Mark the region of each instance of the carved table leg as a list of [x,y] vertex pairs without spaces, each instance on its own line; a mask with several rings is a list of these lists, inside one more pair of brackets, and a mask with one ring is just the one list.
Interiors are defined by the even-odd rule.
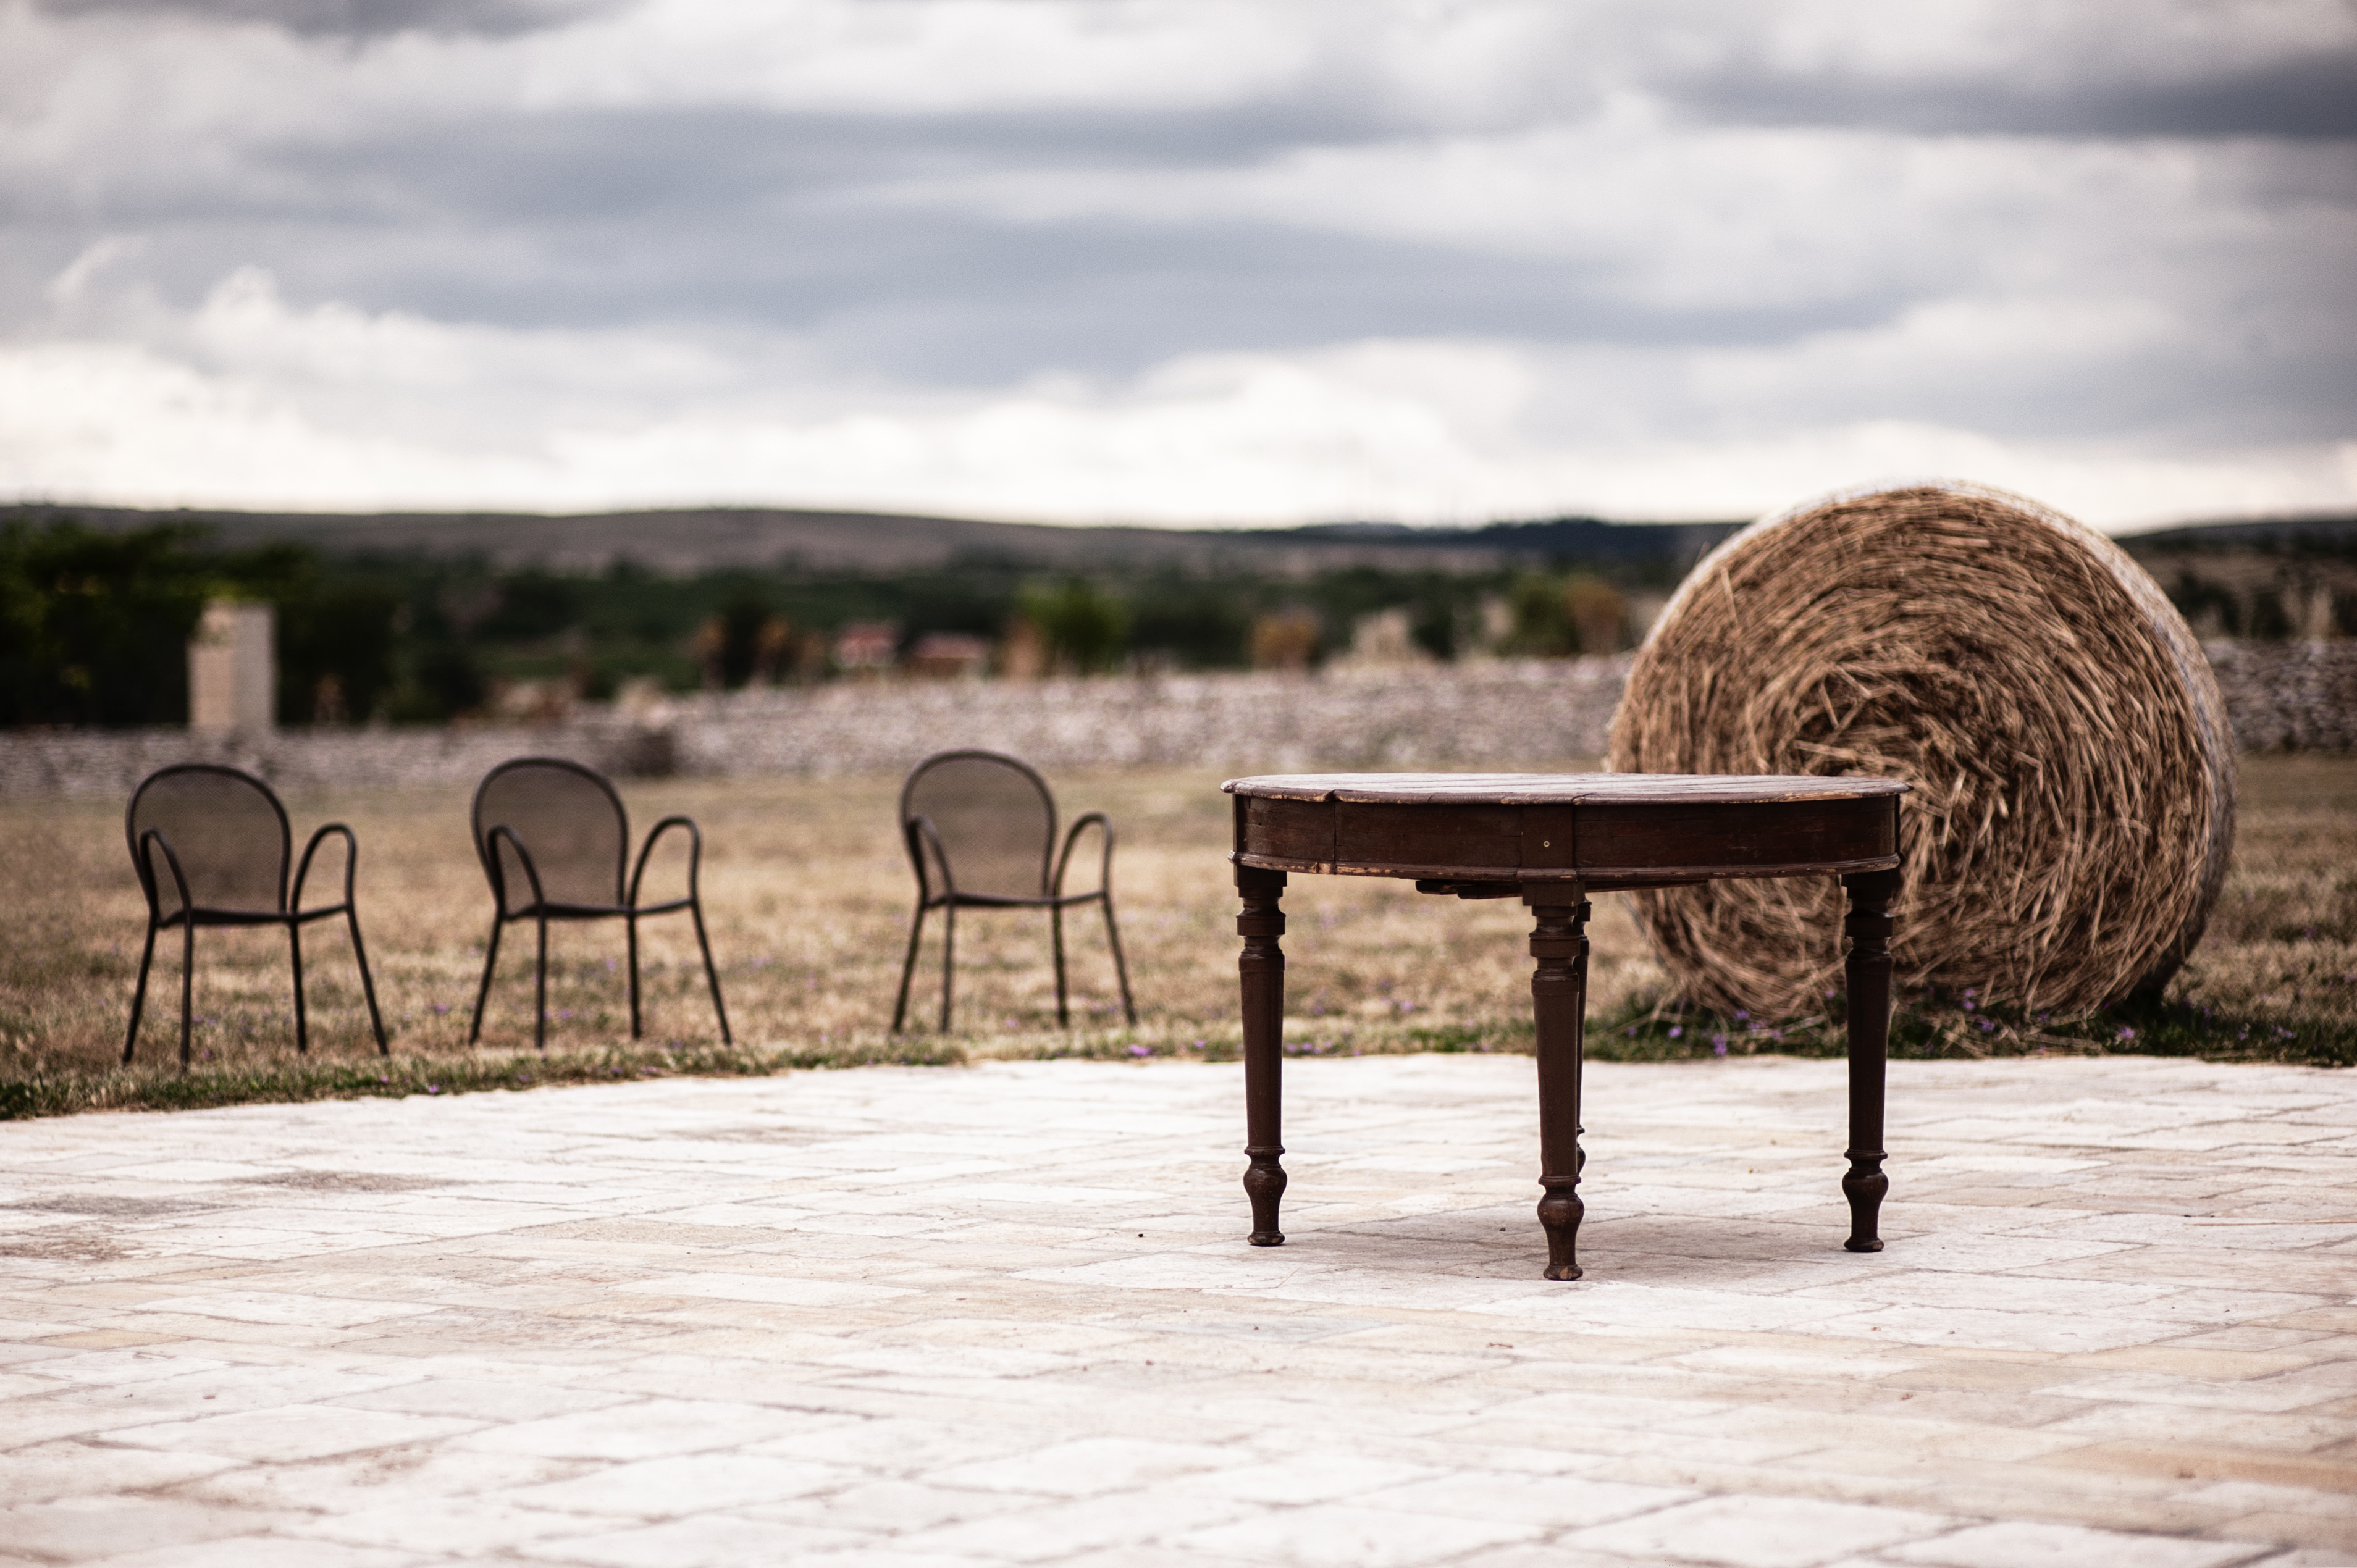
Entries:
[[1849,1168],[1841,1184],[1852,1212],[1852,1233],[1845,1246],[1853,1252],[1881,1251],[1878,1228],[1878,1209],[1890,1184],[1883,1171],[1886,1065],[1892,994],[1892,963],[1889,942],[1894,924],[1889,911],[1902,886],[1901,873],[1895,870],[1844,876],[1851,908],[1845,925],[1849,942],[1846,969],[1849,1089]]
[[1584,929],[1591,910],[1577,884],[1525,885],[1524,897],[1536,920],[1529,949],[1536,962],[1532,983],[1537,1039],[1542,1155],[1541,1182],[1546,1193],[1537,1208],[1549,1246],[1548,1280],[1570,1281],[1583,1275],[1576,1259],[1577,1234],[1585,1208],[1577,1192],[1584,1155],[1579,1145],[1583,1040],[1588,944]]
[[1255,1246],[1280,1246],[1285,1239],[1279,1228],[1279,1202],[1288,1180],[1281,1164],[1281,1078],[1285,961],[1279,940],[1286,924],[1279,905],[1286,874],[1238,865],[1235,875],[1243,908],[1236,925],[1244,940],[1240,962],[1243,1056],[1246,1085],[1249,1167],[1242,1179],[1252,1206],[1254,1227],[1249,1241]]

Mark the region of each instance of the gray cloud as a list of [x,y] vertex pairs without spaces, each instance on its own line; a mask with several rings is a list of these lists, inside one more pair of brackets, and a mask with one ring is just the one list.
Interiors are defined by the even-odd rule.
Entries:
[[[216,375],[264,375],[191,324],[224,277],[266,268],[296,332],[319,308],[514,335],[665,334],[741,367],[713,382],[750,385],[789,364],[826,384],[957,397],[1061,375],[1114,387],[1194,355],[1309,356],[1363,340],[1501,345],[1537,368],[1528,419],[1547,432],[1613,429],[1652,439],[1749,441],[1766,432],[1905,421],[2020,443],[2080,440],[2142,449],[2346,441],[2357,428],[2357,47],[2335,31],[2216,45],[2064,9],[2017,40],[1998,20],[1945,50],[1891,31],[1856,48],[1829,23],[1795,42],[1797,6],[1458,7],[1448,24],[1499,23],[1480,49],[1416,11],[1372,6],[1154,12],[1174,26],[1297,27],[1285,69],[1221,59],[1201,91],[1115,90],[1040,47],[1038,82],[984,81],[955,50],[926,54],[922,30],[956,6],[872,6],[885,53],[811,66],[800,37],[759,40],[766,69],[731,77],[726,51],[649,33],[624,0],[43,0],[13,20],[25,64],[0,67],[0,338],[132,343]],[[336,417],[366,423],[364,386],[334,392]]]
[[224,25],[264,24],[300,37],[366,38],[415,31],[439,35],[510,38],[559,27],[619,8],[626,0],[35,0],[38,9],[60,16],[98,15],[167,16]]
[[2276,61],[2258,70],[2226,70],[2212,78],[2161,82],[2122,82],[2093,75],[2047,84],[1997,79],[1906,81],[1846,74],[1725,70],[1663,83],[1666,95],[1706,122],[1734,125],[1852,127],[1930,134],[1993,134],[2075,138],[2285,138],[2346,141],[2357,137],[2357,51],[2340,49],[2313,58]]

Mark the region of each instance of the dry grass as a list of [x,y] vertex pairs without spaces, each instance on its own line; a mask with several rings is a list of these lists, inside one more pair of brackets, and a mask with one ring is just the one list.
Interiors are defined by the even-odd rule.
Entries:
[[[647,1041],[629,1043],[619,924],[559,928],[553,934],[551,1052],[532,1056],[528,945],[511,927],[480,1050],[464,1046],[490,901],[466,840],[463,789],[365,792],[288,802],[300,832],[334,813],[360,833],[361,914],[395,1055],[375,1058],[345,942],[325,929],[307,942],[315,1047],[295,1057],[284,939],[253,931],[200,934],[195,1071],[183,1079],[176,1065],[178,950],[160,952],[136,1068],[116,1068],[144,918],[114,805],[23,800],[0,802],[0,842],[15,905],[0,971],[0,1114],[507,1086],[659,1072],[751,1072],[878,1060],[948,1061],[985,1055],[1232,1054],[1236,1047],[1233,902],[1225,860],[1229,805],[1211,773],[1150,770],[1056,779],[1066,810],[1107,809],[1123,832],[1115,881],[1142,1022],[1122,1026],[1101,933],[1082,918],[1073,939],[1076,1029],[1056,1029],[1043,917],[1000,913],[961,922],[958,1034],[942,1040],[929,1031],[940,971],[931,934],[911,1007],[920,1026],[897,1041],[887,1032],[912,886],[891,825],[898,779],[641,782],[625,789],[635,823],[685,811],[705,826],[706,904],[739,1050],[721,1052],[684,920],[649,925]],[[2017,1019],[1983,1031],[1977,1015],[1923,1015],[1900,1037],[1927,1051],[2111,1044],[2119,1026],[2138,1028],[2134,1045],[2347,1061],[2357,1040],[2357,758],[2246,759],[2238,858],[2204,942],[2159,1014],[2084,1026]],[[1289,1050],[1528,1049],[1526,918],[1517,904],[1425,897],[1392,882],[1298,876],[1289,888]],[[1592,1040],[1598,1054],[1687,1055],[1734,1028],[1733,1048],[1822,1048],[1802,1030],[1781,1042],[1704,1018],[1648,1017],[1663,980],[1620,899],[1603,898],[1594,929]]]
[[[2030,502],[1968,487],[1921,486],[1844,496],[1758,523],[1725,542],[1687,577],[1638,657],[1613,731],[1613,768],[1620,772],[1865,775],[1910,781],[1900,826],[1909,875],[1894,954],[1901,986],[1999,996],[2030,1012],[2103,1009],[2169,980],[2221,886],[2233,830],[2233,757],[2222,700],[2202,652],[2158,587],[2115,543]],[[1837,972],[1838,889],[1813,880],[1717,883],[1644,896],[1638,903],[1684,995],[1700,1003],[1790,1017],[1814,1008]]]

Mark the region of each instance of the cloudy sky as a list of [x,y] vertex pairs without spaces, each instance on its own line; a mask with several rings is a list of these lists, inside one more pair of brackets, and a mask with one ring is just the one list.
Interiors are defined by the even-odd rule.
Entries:
[[0,0],[0,497],[259,507],[561,510],[711,502],[910,509],[1009,518],[1222,524],[1364,518],[1453,522],[1586,511],[1621,517],[1740,516],[1876,478],[1953,475],[2015,488],[2114,529],[2190,516],[2357,506],[2357,12],[2352,0]]

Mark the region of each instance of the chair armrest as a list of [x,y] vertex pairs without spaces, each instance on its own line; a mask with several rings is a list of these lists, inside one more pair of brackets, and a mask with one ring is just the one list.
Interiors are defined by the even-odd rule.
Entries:
[[903,824],[907,845],[919,880],[920,902],[929,905],[935,902],[924,849],[929,846],[942,874],[942,897],[955,896],[954,873],[943,842],[929,817],[920,815],[906,820]]
[[300,912],[305,884],[317,849],[331,834],[340,835],[346,843],[347,852],[342,905],[327,907],[328,911],[352,905],[357,856],[357,839],[351,829],[341,823],[330,823],[321,827],[311,836],[299,861],[287,907],[290,913]]
[[1063,883],[1068,865],[1082,833],[1091,826],[1101,827],[1103,833],[1099,892],[1110,891],[1110,865],[1114,845],[1114,831],[1109,818],[1103,812],[1092,811],[1080,816],[1071,824],[1057,861],[1050,893],[1052,897],[1063,897]]
[[662,820],[650,831],[643,843],[630,881],[626,901],[627,906],[634,908],[638,906],[640,883],[649,860],[658,840],[668,831],[674,828],[684,829],[690,836],[690,857],[688,874],[688,898],[692,903],[699,898],[701,841],[700,828],[690,817],[675,815]]
[[502,919],[506,917],[504,881],[498,849],[501,839],[512,846],[531,885],[533,906],[544,905],[545,901],[534,863],[518,834],[506,824],[497,824],[485,833],[486,858],[499,914]]
[[161,919],[151,849],[158,847],[162,850],[178,897],[180,910],[184,918],[193,920],[193,904],[183,869],[168,839],[160,829],[150,828],[142,833],[139,840],[140,855],[138,868],[150,907],[151,919]]

